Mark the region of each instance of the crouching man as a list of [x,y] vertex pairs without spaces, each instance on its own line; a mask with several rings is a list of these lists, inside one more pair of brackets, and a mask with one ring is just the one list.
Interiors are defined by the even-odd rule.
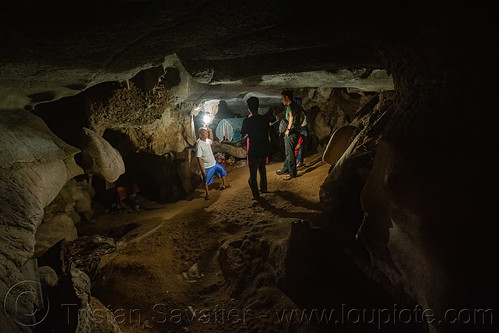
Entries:
[[209,185],[213,183],[215,175],[222,179],[222,183],[221,191],[229,187],[226,183],[226,170],[222,165],[215,160],[211,146],[213,142],[213,133],[210,128],[202,127],[198,130],[199,139],[197,141],[197,149],[196,156],[203,175],[204,188],[206,193],[205,200],[210,200],[209,189]]

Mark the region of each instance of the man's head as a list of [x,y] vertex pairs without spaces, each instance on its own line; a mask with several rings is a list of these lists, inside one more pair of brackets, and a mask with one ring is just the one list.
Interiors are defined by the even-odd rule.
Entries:
[[283,105],[287,106],[288,105],[293,101],[293,94],[292,90],[289,90],[287,89],[281,92],[281,98]]
[[247,101],[248,108],[249,110],[252,114],[256,114],[258,112],[259,104],[259,100],[258,98],[253,96],[254,97],[250,97]]
[[297,104],[301,106],[302,104],[302,99],[298,97],[294,97],[296,98],[293,98],[293,101]]
[[208,138],[208,132],[207,128],[203,127],[202,127],[198,129],[199,140],[200,138],[203,142],[204,141]]

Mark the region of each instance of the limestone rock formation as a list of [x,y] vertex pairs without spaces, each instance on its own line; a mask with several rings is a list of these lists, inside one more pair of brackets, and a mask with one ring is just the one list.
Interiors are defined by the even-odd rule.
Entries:
[[56,272],[49,266],[43,266],[39,268],[40,282],[44,285],[50,287],[56,287],[58,283],[58,277]]
[[[158,120],[166,109],[172,106],[172,95],[170,90],[168,90],[163,86],[155,85],[149,90],[142,90],[134,82],[135,77],[125,83],[121,82],[115,82],[99,85],[84,92],[85,106],[90,126],[97,134],[102,134],[106,128],[136,127],[153,123]],[[148,71],[140,71],[139,75]]]
[[99,175],[108,182],[111,183],[115,182],[125,171],[125,166],[122,157],[119,152],[108,143],[105,139],[98,135],[93,131],[87,128],[83,128],[87,139],[87,144],[82,150],[82,162],[87,173]]
[[[312,129],[322,146],[324,146],[333,132],[340,127],[348,124],[354,119],[355,113],[358,110],[373,97],[373,92],[368,93],[352,91],[344,88],[318,88],[316,89],[307,89],[301,93],[306,96],[303,100],[304,108],[308,110],[312,110],[308,120],[312,123],[308,126]],[[314,111],[318,108],[318,112]]]
[[72,311],[77,311],[77,325],[75,331],[77,333],[97,332],[108,333],[119,333],[121,331],[115,321],[112,313],[107,309],[97,300],[91,296],[91,281],[87,274],[78,268],[72,268],[70,274],[74,292],[78,300],[78,309],[72,309]]
[[180,112],[172,110],[165,110],[160,119],[149,125],[142,125],[138,127],[130,127],[120,128],[121,132],[127,135],[136,147],[141,150],[153,153],[157,155],[164,155],[173,152],[182,152],[185,148],[190,146],[188,141],[193,142],[190,116],[184,114]]
[[[5,296],[8,289],[24,279],[21,273],[21,267],[33,256],[35,245],[35,233],[43,217],[44,209],[56,196],[60,190],[68,180],[83,172],[79,166],[74,162],[74,155],[79,151],[68,145],[51,133],[41,119],[23,110],[0,112],[0,248],[0,270],[11,274],[0,274],[0,289]],[[5,313],[0,311],[0,324],[16,323],[11,319],[24,313],[32,313],[33,299],[28,298],[17,304],[7,304]],[[19,321],[27,319],[17,317]]]
[[81,220],[88,221],[92,218],[93,214],[92,205],[92,199],[95,192],[88,179],[77,180],[73,178],[66,183],[56,197],[44,210],[44,220],[47,221],[58,215],[63,214],[71,218],[74,224],[78,224]]
[[77,231],[72,219],[64,214],[58,214],[50,219],[43,221],[37,229],[35,237],[36,241],[35,252],[35,257],[39,257],[51,247],[59,241],[62,240],[71,241],[77,238]]
[[[182,152],[185,148],[193,145],[195,141],[194,130],[190,113],[194,107],[185,101],[198,91],[194,88],[200,85],[192,82],[192,78],[188,75],[175,57],[167,57],[164,63],[158,67],[156,72],[151,74],[146,70],[140,72],[127,83],[104,84],[88,90],[82,94],[85,102],[85,112],[88,116],[89,127],[98,135],[103,135],[106,130],[113,130],[125,134],[133,144],[136,150],[162,155],[172,152]],[[174,86],[167,89],[161,79],[161,74],[166,75],[165,71],[170,72],[175,71],[179,77]],[[142,83],[144,78],[155,74],[156,80],[149,79],[148,84]]]
[[[394,92],[384,92],[375,96],[357,112],[357,117],[350,123],[358,128],[352,138],[349,146],[336,163],[331,167],[331,171],[320,188],[320,194],[321,202],[329,217],[322,227],[325,232],[350,255],[352,259],[366,274],[383,285],[388,290],[395,294],[398,299],[407,301],[408,296],[398,292],[394,284],[381,278],[381,274],[376,273],[376,268],[372,267],[370,259],[366,249],[367,245],[357,239],[357,233],[363,221],[364,213],[361,203],[361,192],[371,170],[379,139],[393,113],[394,103]],[[369,239],[376,243],[376,237]]]
[[178,174],[181,181],[183,193],[191,193],[202,183],[202,178],[199,167],[198,162],[195,156],[195,149],[186,149],[184,154],[178,154],[181,156],[177,156],[179,163],[177,169]]
[[243,292],[246,287],[263,269],[269,254],[269,244],[267,240],[241,239],[226,242],[219,249],[218,261],[222,272],[225,279],[229,285],[230,295],[234,297],[238,297]]
[[40,280],[45,283],[44,296],[49,307],[46,317],[42,319],[36,327],[41,331],[82,332],[121,332],[112,313],[98,300],[92,297],[92,279],[103,255],[114,251],[116,247],[113,239],[99,236],[84,236],[71,241],[61,240],[45,252],[38,260],[39,266]]
[[246,147],[244,146],[238,146],[233,144],[225,143],[219,143],[217,142],[212,144],[212,149],[214,153],[220,152],[222,153],[226,153],[239,159],[246,158],[247,154]]

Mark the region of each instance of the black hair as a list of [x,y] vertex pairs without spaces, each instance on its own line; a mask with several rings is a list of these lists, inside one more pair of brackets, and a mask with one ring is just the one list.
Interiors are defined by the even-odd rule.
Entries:
[[281,95],[286,96],[291,100],[293,100],[293,91],[288,89],[286,89],[281,92]]
[[259,107],[259,100],[258,98],[253,96],[254,97],[250,97],[247,101],[247,104],[249,109],[252,113],[257,112]]

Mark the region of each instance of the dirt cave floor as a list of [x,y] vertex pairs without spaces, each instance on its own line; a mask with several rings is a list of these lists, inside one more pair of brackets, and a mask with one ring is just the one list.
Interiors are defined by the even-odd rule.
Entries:
[[103,257],[92,287],[93,307],[110,309],[107,319],[117,323],[123,332],[227,332],[250,331],[259,332],[310,331],[310,327],[293,327],[278,318],[277,309],[297,308],[295,302],[276,286],[274,272],[267,260],[272,246],[283,242],[289,235],[292,222],[301,219],[310,221],[311,225],[320,218],[319,189],[328,173],[329,165],[321,161],[321,155],[317,154],[307,158],[297,177],[290,181],[283,180],[276,172],[282,165],[281,161],[267,165],[268,191],[258,202],[253,200],[248,183],[249,171],[247,167],[228,169],[227,180],[229,188],[220,191],[221,179],[216,179],[210,190],[211,199],[206,201],[201,186],[187,198],[175,203],[145,205],[143,211],[122,211],[100,215],[95,222],[79,226],[79,236],[100,234],[117,240],[117,250]]

